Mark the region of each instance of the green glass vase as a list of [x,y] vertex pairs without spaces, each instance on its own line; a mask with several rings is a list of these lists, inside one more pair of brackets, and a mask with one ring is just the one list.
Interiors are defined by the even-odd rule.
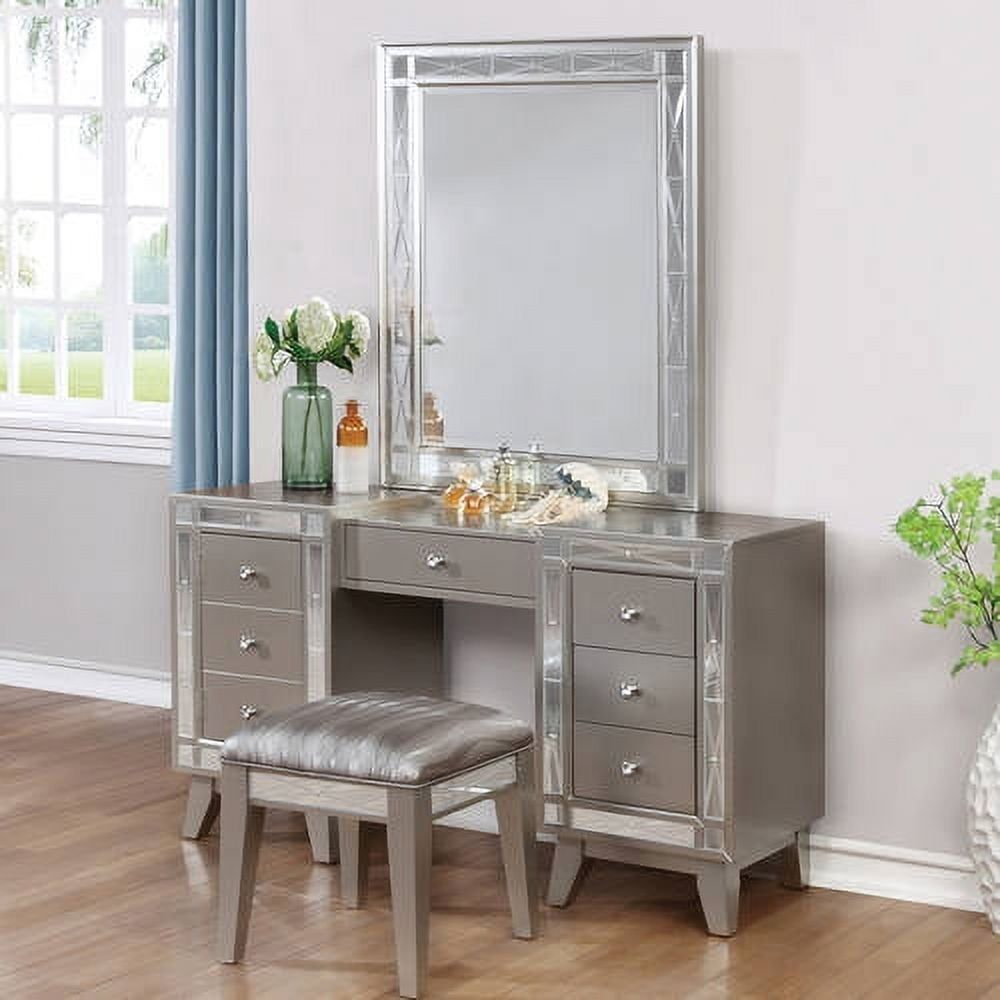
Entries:
[[291,488],[317,489],[331,488],[333,480],[333,415],[331,394],[327,388],[317,383],[316,362],[297,364],[297,384],[285,390],[283,397],[282,418],[283,447],[282,452],[283,484]]

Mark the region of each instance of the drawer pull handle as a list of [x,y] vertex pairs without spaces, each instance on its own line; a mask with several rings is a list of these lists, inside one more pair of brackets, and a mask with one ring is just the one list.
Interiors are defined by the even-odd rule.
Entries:
[[248,582],[254,579],[257,575],[257,568],[251,564],[241,564],[238,571],[239,579],[243,582]]
[[624,700],[629,700],[641,696],[642,691],[637,681],[633,680],[622,681],[619,685],[619,695]]
[[244,704],[240,706],[240,713],[243,719],[248,721],[257,715],[259,712],[258,706],[251,704]]
[[619,612],[620,620],[625,623],[632,623],[639,619],[641,615],[641,609],[626,605],[622,605]]
[[621,775],[626,778],[634,776],[641,771],[641,766],[639,762],[630,760],[623,760],[620,765]]
[[446,557],[439,553],[432,552],[427,555],[425,560],[426,566],[430,569],[434,570],[442,568],[446,566]]
[[258,642],[257,638],[252,634],[242,633],[239,638],[239,649],[241,654],[256,654],[257,650]]

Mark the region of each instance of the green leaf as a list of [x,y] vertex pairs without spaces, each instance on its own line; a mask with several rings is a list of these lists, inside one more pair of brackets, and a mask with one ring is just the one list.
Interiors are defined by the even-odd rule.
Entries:
[[275,348],[279,348],[281,339],[280,334],[280,329],[277,323],[271,316],[267,316],[264,326],[265,331],[272,342]]

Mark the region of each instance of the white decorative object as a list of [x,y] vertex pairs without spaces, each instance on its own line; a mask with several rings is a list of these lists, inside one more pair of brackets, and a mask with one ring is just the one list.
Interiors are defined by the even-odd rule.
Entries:
[[556,476],[562,486],[547,494],[525,510],[508,515],[509,519],[517,523],[538,524],[570,523],[606,511],[609,499],[609,492],[606,480],[594,467],[584,463],[570,462],[556,468]]
[[970,772],[967,792],[968,826],[972,857],[980,887],[984,908],[995,934],[1000,934],[1000,702],[997,707],[978,744]]

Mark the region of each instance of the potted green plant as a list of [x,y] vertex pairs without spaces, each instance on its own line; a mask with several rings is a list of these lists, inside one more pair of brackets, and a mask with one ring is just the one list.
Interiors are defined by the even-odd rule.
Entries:
[[[967,643],[952,668],[953,675],[974,667],[984,668],[1000,659],[1000,500],[995,484],[1000,480],[1000,471],[994,471],[990,479],[969,474],[958,476],[940,487],[940,495],[932,500],[922,498],[902,512],[895,524],[895,532],[916,555],[934,561],[940,572],[943,588],[932,597],[920,620],[941,627],[959,623],[965,631]],[[967,794],[967,814],[971,854],[980,885],[984,906],[995,934],[1000,934],[1000,703],[979,742],[970,772]],[[992,564],[986,573],[978,566],[976,556],[992,545]]]
[[282,472],[284,485],[293,488],[331,488],[333,479],[333,422],[331,393],[317,381],[317,365],[326,362],[353,375],[354,363],[366,354],[370,336],[370,324],[366,316],[357,310],[348,310],[341,316],[325,300],[314,296],[306,303],[290,311],[280,324],[269,315],[255,340],[253,352],[254,369],[261,380],[268,381],[276,377],[290,361],[296,365],[297,383],[284,391],[282,407]]

